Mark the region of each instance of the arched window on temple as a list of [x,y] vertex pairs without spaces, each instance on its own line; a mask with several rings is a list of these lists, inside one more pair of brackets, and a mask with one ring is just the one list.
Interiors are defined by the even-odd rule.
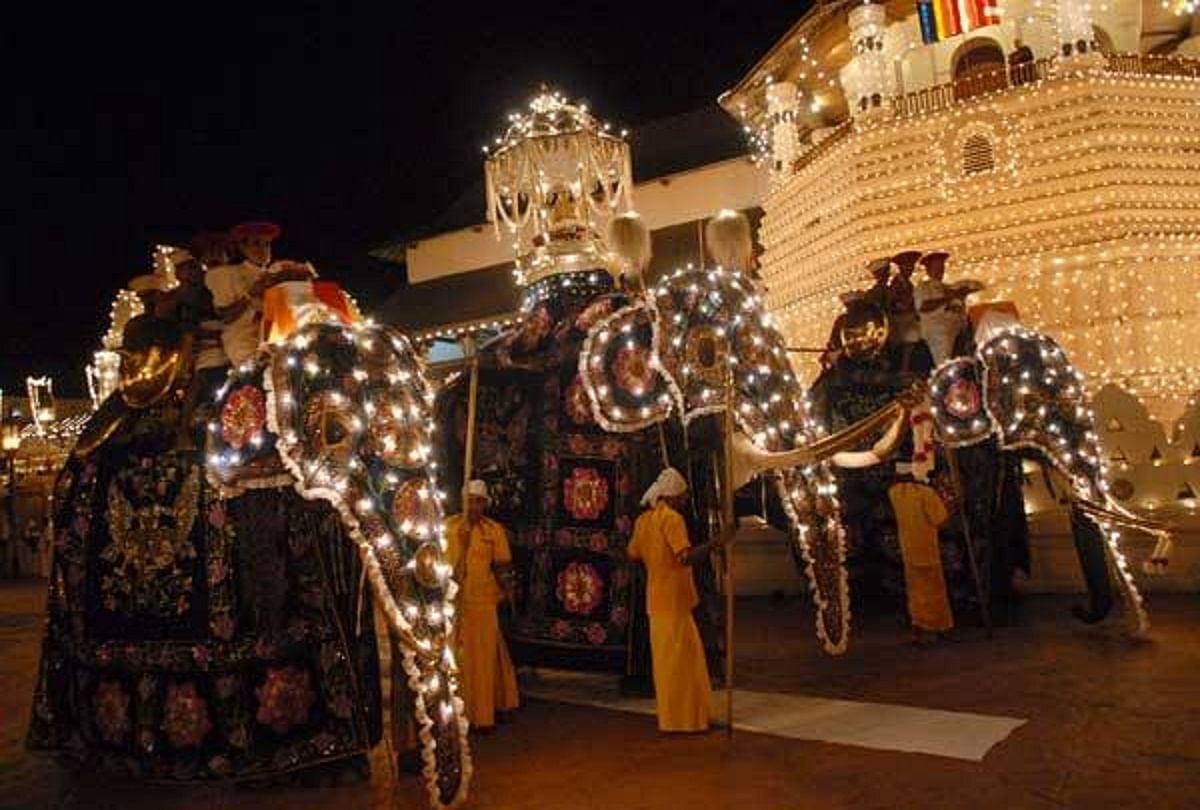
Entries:
[[995,167],[994,147],[991,141],[985,134],[977,133],[969,136],[963,141],[962,150],[962,176],[968,177],[993,171]]
[[971,39],[962,45],[954,55],[952,66],[955,100],[961,100],[1008,87],[1007,64],[1004,52],[995,40],[980,37]]

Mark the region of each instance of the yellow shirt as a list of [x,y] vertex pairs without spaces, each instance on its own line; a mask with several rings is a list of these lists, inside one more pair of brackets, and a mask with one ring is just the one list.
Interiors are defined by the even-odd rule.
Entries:
[[906,565],[919,566],[940,566],[941,562],[938,529],[948,518],[947,509],[937,492],[930,486],[912,482],[898,482],[889,488],[888,493],[895,513],[903,561]]
[[448,559],[453,568],[460,588],[459,597],[464,602],[495,605],[502,601],[503,592],[492,570],[493,564],[510,564],[512,559],[511,551],[504,527],[499,523],[486,517],[470,529],[469,542],[466,536],[466,521],[464,515],[453,515],[445,521],[445,530],[448,546]]
[[689,613],[698,603],[698,597],[690,568],[676,558],[679,552],[690,547],[685,521],[681,515],[665,503],[660,502],[651,509],[640,515],[635,524],[628,552],[630,558],[643,561],[646,567],[648,580],[646,601],[648,615],[661,615],[673,613]]

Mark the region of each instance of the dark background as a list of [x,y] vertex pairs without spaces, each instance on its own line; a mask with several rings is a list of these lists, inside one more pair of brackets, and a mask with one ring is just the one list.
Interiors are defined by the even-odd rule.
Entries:
[[0,389],[23,393],[26,374],[52,374],[57,394],[80,394],[84,388],[83,367],[98,346],[114,291],[131,277],[150,270],[150,248],[157,242],[184,242],[195,230],[225,228],[244,219],[271,218],[285,229],[276,255],[307,259],[355,293],[368,311],[404,279],[365,256],[372,244],[428,223],[481,172],[481,144],[499,131],[507,112],[520,108],[542,81],[582,99],[618,128],[712,104],[803,14],[808,2],[699,2],[693,3],[506,2],[477,9],[464,3],[291,3],[281,10],[177,2],[127,10],[115,4],[23,6],[3,32],[4,141],[0,146],[6,207],[0,253]]

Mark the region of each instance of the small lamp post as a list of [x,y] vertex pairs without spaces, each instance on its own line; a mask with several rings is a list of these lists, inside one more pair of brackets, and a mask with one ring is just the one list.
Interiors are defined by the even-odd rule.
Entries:
[[4,576],[14,576],[16,572],[17,530],[16,499],[16,455],[21,443],[22,424],[18,412],[14,411],[0,423],[0,445],[7,463],[8,485],[6,496],[7,530],[2,564]]

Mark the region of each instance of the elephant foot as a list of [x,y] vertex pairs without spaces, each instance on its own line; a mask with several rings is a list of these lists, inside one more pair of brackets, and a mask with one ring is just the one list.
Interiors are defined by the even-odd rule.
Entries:
[[417,748],[401,753],[398,757],[398,764],[400,772],[409,775],[421,775],[423,768],[423,763],[420,752]]
[[1071,611],[1073,616],[1082,623],[1089,624],[1096,624],[1104,620],[1110,613],[1112,606],[1111,600],[1106,600],[1098,604],[1093,604],[1086,608],[1081,605],[1073,605]]

